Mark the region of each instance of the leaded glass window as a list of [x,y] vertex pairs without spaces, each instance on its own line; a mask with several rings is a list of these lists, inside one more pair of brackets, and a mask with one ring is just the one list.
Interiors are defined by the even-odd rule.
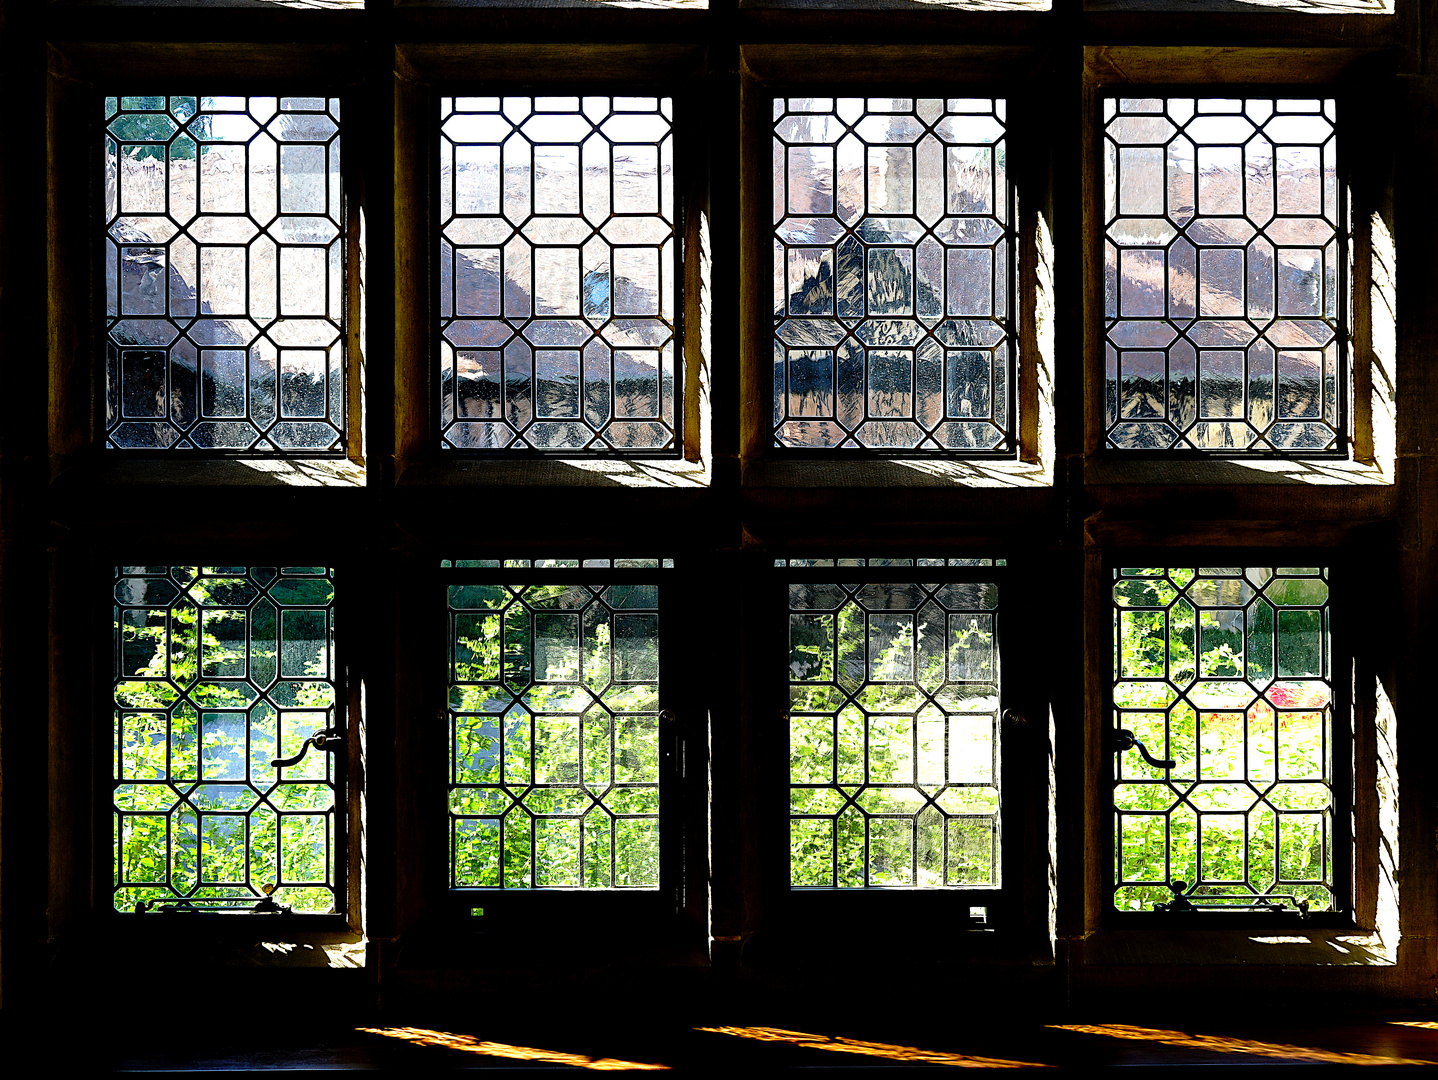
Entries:
[[192,96],[105,97],[105,421],[107,448],[142,451],[216,451],[262,455],[340,453],[346,448],[345,326],[346,228],[340,166],[339,100],[334,97]]
[[774,322],[773,445],[801,449],[1008,454],[1015,450],[1014,199],[1007,172],[1006,103],[1002,98],[774,98],[773,127]]
[[671,98],[608,96],[442,97],[439,120],[439,402],[442,445],[445,449],[678,455],[683,411],[677,332],[677,246]]
[[346,910],[341,883],[343,822],[337,811],[344,742],[334,645],[334,573],[325,567],[121,566],[114,573],[113,837],[116,910],[274,910],[282,904],[297,912],[325,913]]
[[631,560],[650,564],[646,571],[586,566],[569,568],[522,560],[503,560],[507,569],[446,569],[449,706],[448,712],[450,885],[456,888],[657,889],[660,885],[660,804],[665,712],[661,712],[661,610],[658,560]]
[[1107,444],[1111,449],[1286,453],[1342,452],[1345,448],[1347,401],[1345,359],[1348,294],[1344,205],[1337,174],[1334,99],[1118,97],[1105,99],[1105,399]]
[[1172,567],[1116,569],[1113,588],[1113,714],[1114,904],[1119,910],[1266,909],[1333,911],[1339,906],[1336,889],[1334,699],[1328,570],[1314,567]]
[[[954,569],[921,581],[897,576],[886,566],[879,576],[856,569],[848,583],[835,582],[821,566],[801,579],[797,568],[814,560],[790,560],[788,593],[790,821],[790,880],[792,887],[998,887],[1000,883],[1000,576],[993,565]],[[945,560],[917,560],[921,567]]]

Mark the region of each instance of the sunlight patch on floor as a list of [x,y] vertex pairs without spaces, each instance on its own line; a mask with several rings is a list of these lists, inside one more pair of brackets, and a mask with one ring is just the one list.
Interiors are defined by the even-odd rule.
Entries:
[[608,1058],[594,1058],[584,1055],[507,1044],[482,1040],[466,1035],[412,1027],[362,1028],[355,1030],[365,1033],[391,1037],[419,1045],[455,1050],[485,1056],[601,1070],[662,1070],[670,1067],[662,1064],[641,1063]]
[[1177,1031],[1116,1024],[1085,1025],[1077,1024],[1047,1025],[1051,1029],[1130,1040],[1138,1040],[1178,1048],[1283,1059],[1297,1062],[1360,1065],[1415,1065],[1432,1064],[1429,1060],[1411,1059],[1379,1054],[1352,1053],[1233,1038],[1225,1036],[1194,1034]]
[[827,1050],[897,1061],[964,1067],[1051,1067],[1043,1063],[1007,1060],[852,1039],[841,1036],[829,1036],[791,1031],[779,1028],[723,1026],[696,1028],[701,1031],[769,1042],[784,1042],[807,1049]]

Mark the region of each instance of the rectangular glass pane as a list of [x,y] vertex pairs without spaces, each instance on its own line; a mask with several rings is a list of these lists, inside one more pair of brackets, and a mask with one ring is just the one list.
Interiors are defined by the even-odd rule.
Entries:
[[1328,571],[1320,568],[1126,568],[1114,571],[1114,748],[1115,906],[1121,910],[1334,910],[1334,694]]
[[1013,197],[1006,170],[1006,101],[987,98],[840,98],[775,98],[773,117],[773,421],[775,446],[809,450],[848,449],[981,455],[1012,453],[1015,447],[1014,360],[1015,233]]
[[1126,451],[1196,450],[1227,454],[1287,452],[1341,453],[1345,448],[1347,274],[1344,213],[1336,166],[1335,103],[1333,99],[1191,98],[1112,98],[1105,100],[1105,420],[1108,447]]
[[864,584],[793,584],[789,591],[790,878],[792,887],[997,887],[1000,883],[1000,777],[998,624],[1000,586],[991,582],[933,584],[887,582]]
[[337,888],[339,782],[332,735],[341,735],[334,652],[333,571],[322,567],[116,567],[114,586],[114,784],[115,909],[270,910],[282,904],[297,912],[325,913],[344,909]]
[[217,452],[263,456],[338,454],[345,449],[345,299],[346,231],[340,167],[340,102],[335,98],[217,97],[190,95],[105,98],[105,212],[106,444],[111,450]]
[[448,450],[677,456],[682,412],[676,320],[678,262],[671,97],[541,96],[502,97],[443,97],[439,115],[440,295],[439,332],[441,445]]
[[585,584],[452,584],[448,586],[450,882],[456,888],[510,888],[656,889],[659,884],[659,590],[655,584],[607,583],[597,579]]

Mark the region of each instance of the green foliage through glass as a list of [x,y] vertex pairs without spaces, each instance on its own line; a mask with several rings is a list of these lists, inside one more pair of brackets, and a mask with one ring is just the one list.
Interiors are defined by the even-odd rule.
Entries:
[[1130,732],[1157,759],[1174,761],[1170,769],[1148,764],[1136,748],[1114,754],[1114,905],[1121,910],[1149,910],[1159,904],[1206,909],[1296,906],[1322,912],[1335,908],[1334,854],[1333,691],[1328,571],[1320,568],[1193,567],[1116,569],[1113,590],[1113,727]]
[[313,748],[295,765],[276,769],[271,762],[298,754],[312,735],[339,727],[333,633],[333,570],[320,567],[128,567],[115,567],[113,783],[115,909],[129,911],[171,905],[194,909],[243,910],[260,903],[288,904],[295,912],[337,911],[337,773],[331,753]]

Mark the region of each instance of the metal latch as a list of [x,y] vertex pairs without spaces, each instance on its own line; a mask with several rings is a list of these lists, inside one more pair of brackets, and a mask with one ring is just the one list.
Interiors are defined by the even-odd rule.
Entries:
[[1118,728],[1111,731],[1110,735],[1111,749],[1117,753],[1123,753],[1136,748],[1140,753],[1143,759],[1152,767],[1166,770],[1170,770],[1176,767],[1177,762],[1172,759],[1160,759],[1151,754],[1141,741],[1128,729]]
[[299,753],[291,757],[274,759],[271,763],[272,768],[282,768],[294,766],[302,761],[312,746],[318,750],[335,751],[343,742],[343,735],[339,728],[327,728],[309,737],[301,746]]

